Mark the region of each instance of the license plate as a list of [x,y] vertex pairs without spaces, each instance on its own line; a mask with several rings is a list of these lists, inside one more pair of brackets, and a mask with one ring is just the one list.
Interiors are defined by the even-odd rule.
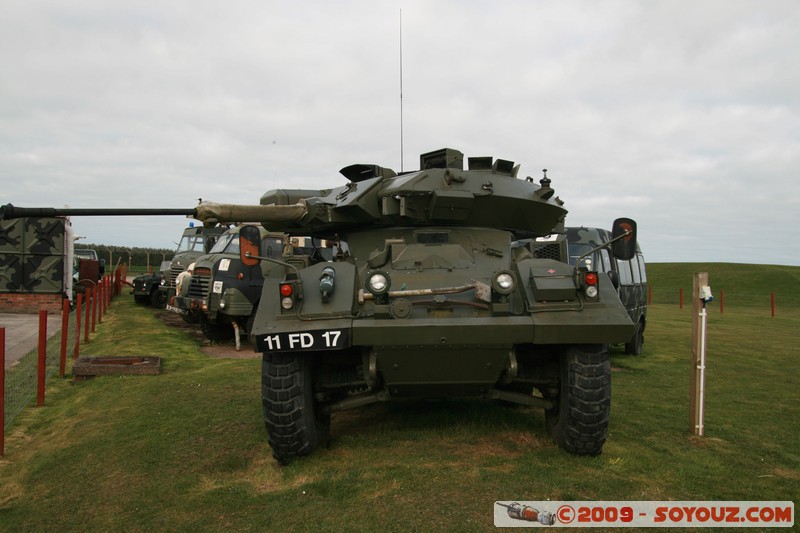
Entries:
[[167,304],[166,306],[166,310],[174,312],[180,314],[184,315],[188,312],[184,309],[183,309]]
[[350,345],[349,329],[332,329],[285,333],[258,336],[256,342],[258,351],[265,352],[304,351],[335,350],[346,348]]

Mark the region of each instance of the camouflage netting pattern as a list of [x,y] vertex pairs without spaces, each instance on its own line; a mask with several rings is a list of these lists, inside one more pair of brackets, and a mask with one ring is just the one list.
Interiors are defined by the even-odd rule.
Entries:
[[65,220],[61,218],[22,218],[0,221],[0,293],[62,293],[64,284],[65,238]]

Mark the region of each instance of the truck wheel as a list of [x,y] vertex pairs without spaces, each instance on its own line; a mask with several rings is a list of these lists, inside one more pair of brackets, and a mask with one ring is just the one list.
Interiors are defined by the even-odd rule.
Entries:
[[630,342],[625,343],[625,353],[630,354],[637,356],[642,354],[644,341],[643,334],[644,329],[644,325],[641,321],[636,325],[636,330]]
[[320,446],[327,445],[330,429],[330,414],[324,414],[314,399],[312,375],[314,354],[287,354],[265,354],[262,364],[262,400],[265,425],[268,432],[268,439],[274,458],[281,464],[286,464],[295,457],[308,455]]
[[611,373],[607,345],[577,345],[566,347],[560,357],[560,395],[554,408],[545,411],[545,417],[548,433],[558,446],[570,453],[578,455],[600,455],[607,436],[611,401]]
[[148,300],[146,296],[140,295],[134,295],[134,299],[137,304],[139,304],[144,305],[148,303]]
[[201,330],[203,334],[208,340],[216,342],[227,341],[233,339],[234,334],[234,330],[232,325],[228,323],[219,324],[209,321],[206,315],[201,314],[199,320]]
[[191,324],[198,324],[200,321],[200,316],[197,312],[189,311],[180,315],[185,322]]
[[149,304],[153,308],[165,308],[166,300],[164,293],[157,288],[150,292]]

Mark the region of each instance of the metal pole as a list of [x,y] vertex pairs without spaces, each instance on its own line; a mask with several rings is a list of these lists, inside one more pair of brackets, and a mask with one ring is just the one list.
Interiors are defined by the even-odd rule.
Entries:
[[690,372],[691,376],[690,399],[690,432],[695,435],[704,435],[704,392],[705,360],[706,338],[705,334],[706,316],[706,302],[701,297],[701,291],[703,287],[708,285],[708,274],[704,272],[694,274],[692,298],[693,319],[692,324],[692,340]]
[[47,312],[44,308],[39,310],[39,327],[38,350],[38,368],[37,391],[37,401],[36,406],[40,407],[44,405],[45,382],[46,372],[46,352],[47,330]]
[[75,313],[76,325],[75,340],[73,354],[73,359],[77,359],[79,357],[81,330],[82,305],[83,299],[83,294],[78,292]]
[[85,312],[84,337],[84,342],[89,343],[90,316],[92,295],[92,288],[86,285],[85,295],[86,293],[86,299],[85,304],[86,308]]
[[0,456],[4,456],[4,440],[5,436],[4,429],[4,409],[5,387],[5,328],[0,326]]
[[697,428],[696,434],[700,436],[704,436],[704,393],[706,349],[706,332],[707,314],[706,303],[703,302],[700,314],[701,323],[700,330],[700,358],[698,370],[699,370],[699,404]]
[[65,374],[66,358],[67,344],[69,329],[69,301],[64,298],[62,308],[62,316],[61,339],[60,362],[59,371],[59,375],[62,379]]
[[91,296],[92,304],[92,309],[91,316],[92,314],[91,325],[91,332],[95,333],[96,329],[97,309],[97,302],[99,295],[99,286],[95,285],[93,288]]

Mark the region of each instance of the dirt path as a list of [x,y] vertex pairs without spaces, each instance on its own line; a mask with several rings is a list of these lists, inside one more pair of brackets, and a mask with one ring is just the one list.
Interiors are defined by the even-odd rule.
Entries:
[[258,358],[262,354],[254,352],[252,344],[247,339],[243,337],[240,342],[241,347],[239,351],[236,350],[234,341],[222,342],[212,342],[205,338],[200,329],[199,325],[186,322],[181,316],[176,313],[164,310],[158,310],[155,316],[171,327],[181,329],[185,331],[197,341],[200,346],[201,351],[210,357],[225,358]]

